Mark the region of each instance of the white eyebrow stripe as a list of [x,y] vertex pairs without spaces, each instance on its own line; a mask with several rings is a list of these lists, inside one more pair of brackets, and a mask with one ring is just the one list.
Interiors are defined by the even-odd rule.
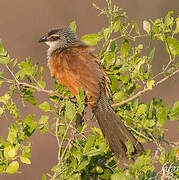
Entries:
[[59,34],[53,34],[51,35],[49,36],[51,37],[59,37]]

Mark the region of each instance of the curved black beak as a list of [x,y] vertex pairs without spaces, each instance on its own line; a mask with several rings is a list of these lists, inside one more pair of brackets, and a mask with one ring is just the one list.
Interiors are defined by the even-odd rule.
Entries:
[[45,36],[44,36],[37,42],[41,43],[42,42],[46,42],[47,41],[47,37]]

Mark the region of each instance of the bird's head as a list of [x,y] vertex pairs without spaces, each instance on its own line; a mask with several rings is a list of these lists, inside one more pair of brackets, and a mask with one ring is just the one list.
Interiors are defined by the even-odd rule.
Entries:
[[40,42],[44,42],[48,45],[49,45],[50,48],[48,49],[52,52],[55,51],[57,49],[62,49],[70,46],[75,44],[76,43],[81,41],[79,40],[74,32],[69,29],[71,28],[65,27],[63,28],[57,29],[53,29],[50,31],[38,41]]

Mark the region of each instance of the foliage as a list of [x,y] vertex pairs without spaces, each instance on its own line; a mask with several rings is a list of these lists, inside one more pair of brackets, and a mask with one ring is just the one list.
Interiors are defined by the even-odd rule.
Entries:
[[[96,45],[98,50],[97,55],[110,79],[111,96],[114,103],[112,106],[117,107],[115,110],[117,114],[138,140],[143,143],[153,142],[156,146],[156,150],[153,154],[149,149],[135,159],[132,155],[133,147],[130,142],[125,143],[128,147],[129,163],[124,163],[125,168],[120,167],[121,162],[111,151],[99,128],[93,127],[89,129],[86,123],[76,128],[75,123],[79,115],[84,115],[85,101],[85,95],[82,89],[79,90],[79,94],[75,96],[56,82],[54,84],[54,90],[45,90],[46,83],[43,78],[44,72],[44,68],[32,63],[31,58],[25,60],[20,62],[16,59],[11,59],[0,43],[0,61],[2,68],[0,72],[0,86],[8,82],[9,88],[0,98],[0,116],[2,117],[9,113],[14,119],[9,129],[9,133],[6,141],[2,136],[0,143],[0,173],[9,173],[11,174],[19,172],[19,163],[31,164],[30,158],[31,156],[30,150],[31,146],[29,139],[35,131],[40,131],[42,135],[47,132],[52,135],[57,139],[58,145],[58,164],[51,168],[52,173],[43,174],[42,180],[49,178],[54,179],[110,179],[114,180],[119,179],[158,179],[159,176],[166,177],[175,178],[179,177],[178,169],[179,150],[175,143],[172,143],[165,139],[165,131],[164,126],[167,121],[179,120],[179,101],[174,104],[172,108],[168,105],[164,105],[161,99],[159,100],[154,97],[151,101],[147,103],[139,101],[140,96],[147,91],[150,90],[175,74],[179,71],[176,59],[179,54],[179,42],[176,37],[179,32],[179,17],[174,19],[172,10],[163,18],[143,22],[143,26],[144,32],[140,32],[138,25],[132,20],[130,21],[125,12],[117,6],[112,4],[111,0],[106,0],[107,6],[103,10],[94,3],[94,7],[99,11],[99,15],[106,15],[108,22],[108,26],[102,28],[102,30],[96,34],[91,34],[85,35],[80,39],[89,45]],[[155,58],[158,49],[153,46],[153,41],[160,41],[165,47],[168,54],[168,64],[163,66],[162,70],[156,75],[152,75],[152,62]],[[30,114],[23,118],[21,117],[21,113],[26,103],[29,103],[38,108],[41,115],[39,122],[35,118],[35,114]],[[49,94],[49,99],[40,105],[34,95],[35,92],[44,93]],[[156,171],[155,166],[159,162],[163,168],[162,174]],[[149,42],[147,48],[141,43],[137,43],[144,38]],[[76,32],[77,26],[74,20],[69,27]],[[17,93],[15,97],[15,92],[18,92],[18,97],[22,104],[18,109]],[[2,71],[8,71],[12,78],[11,80]],[[172,146],[168,151],[165,145],[166,141]],[[53,125],[49,123],[50,119],[54,121]]]

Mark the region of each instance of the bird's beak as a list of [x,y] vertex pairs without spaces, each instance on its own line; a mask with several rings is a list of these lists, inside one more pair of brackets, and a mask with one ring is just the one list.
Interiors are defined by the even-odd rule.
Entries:
[[45,36],[44,36],[37,42],[41,43],[42,42],[46,42],[47,41],[47,37]]

